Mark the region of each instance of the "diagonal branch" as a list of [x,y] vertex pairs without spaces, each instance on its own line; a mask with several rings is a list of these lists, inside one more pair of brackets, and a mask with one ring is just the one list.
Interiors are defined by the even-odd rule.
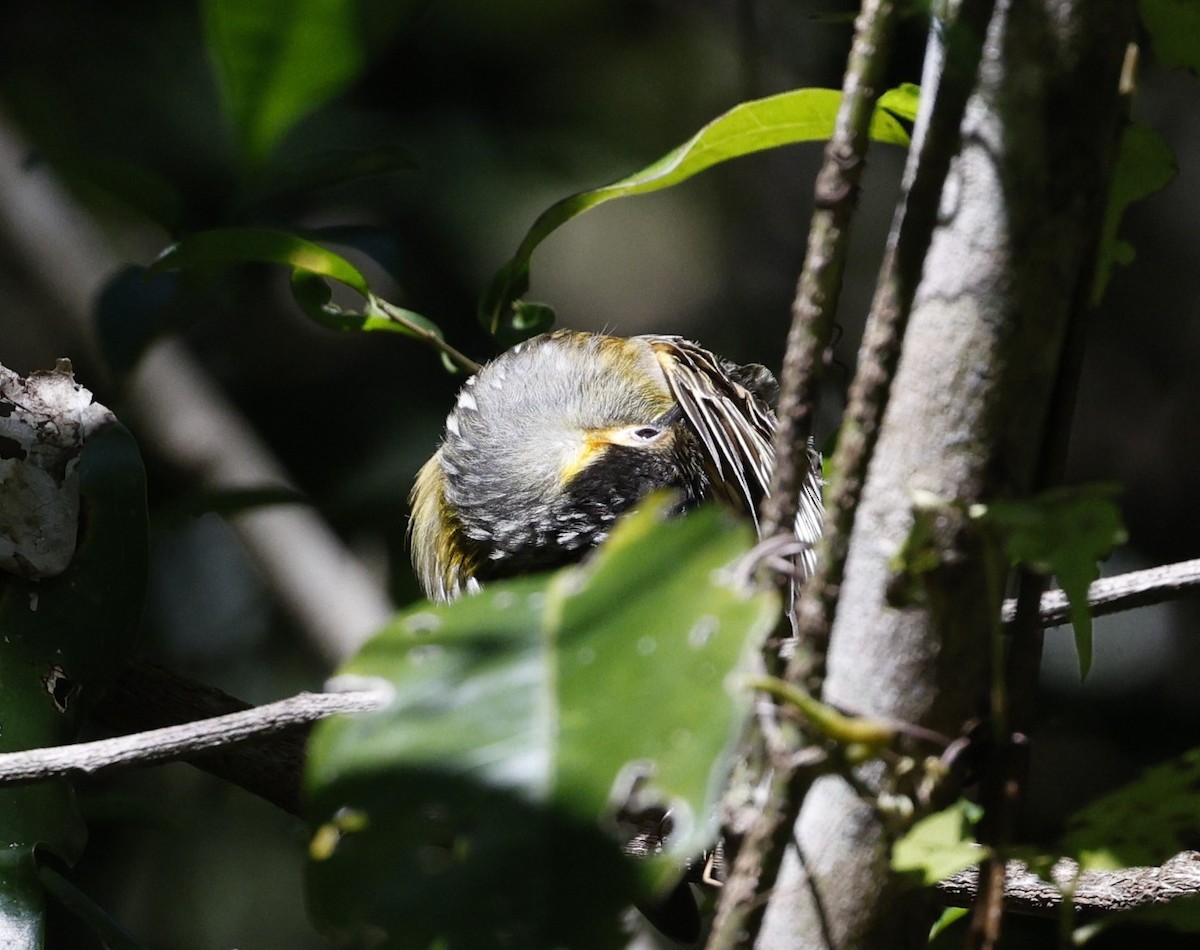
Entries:
[[885,72],[896,15],[894,2],[866,2],[856,22],[856,33],[849,59],[834,133],[825,149],[825,160],[815,182],[814,211],[810,226],[804,265],[796,291],[784,362],[781,366],[778,423],[774,439],[775,461],[769,493],[763,504],[763,536],[769,538],[786,530],[796,518],[800,486],[809,468],[808,451],[814,408],[826,363],[824,358],[831,342],[835,315],[843,281],[851,225],[869,141],[870,124]]
[[[1098,580],[1089,586],[1088,603],[1093,616],[1102,616],[1176,599],[1200,589],[1200,559],[1193,559]],[[1050,627],[1068,623],[1070,618],[1069,604],[1062,590],[1052,590],[1042,595],[1040,610],[1042,627]],[[1004,601],[1002,617],[1007,624],[1015,614],[1015,598]]]
[[[386,688],[362,688],[344,692],[320,693],[304,692],[283,700],[193,721],[90,742],[0,754],[0,785],[24,783],[59,776],[94,773],[108,768],[194,758],[218,749],[300,727],[331,715],[374,711],[388,704],[392,692]],[[303,750],[303,738],[293,734],[286,744],[294,754],[284,765],[292,786],[267,797],[288,811],[298,812],[299,773]],[[238,701],[216,691],[204,689],[197,697],[201,702],[239,705]],[[250,789],[262,795],[263,789]]]
[[[160,235],[133,230],[121,236],[126,248],[120,251],[45,167],[27,163],[31,147],[0,113],[0,240],[48,303],[45,320],[57,320],[58,347],[76,357],[82,353],[93,366],[103,365],[92,330],[93,301],[109,280],[124,267],[131,247],[134,259],[148,259],[164,240]],[[260,437],[178,338],[168,337],[151,346],[127,381],[126,415],[144,451],[149,450],[208,489],[290,486],[293,481]],[[232,528],[263,573],[274,596],[330,663],[339,663],[389,618],[394,609],[385,589],[316,512],[297,504],[248,511],[230,520]],[[19,235],[21,239],[5,243],[5,235]]]
[[[74,772],[92,772],[103,768],[182,759],[236,784],[290,812],[298,813],[299,787],[307,725],[328,715],[377,709],[386,697],[369,691],[322,694],[303,693],[290,699],[256,708],[221,691],[147,664],[128,667],[90,718],[103,729],[126,734],[112,740],[0,755],[0,784],[31,781]],[[1200,558],[1098,580],[1089,587],[1089,602],[1095,615],[1108,614],[1174,599],[1200,590]],[[1040,620],[1047,626],[1068,622],[1068,606],[1061,590],[1043,594]],[[1006,618],[1015,608],[1012,599],[1004,604]]]

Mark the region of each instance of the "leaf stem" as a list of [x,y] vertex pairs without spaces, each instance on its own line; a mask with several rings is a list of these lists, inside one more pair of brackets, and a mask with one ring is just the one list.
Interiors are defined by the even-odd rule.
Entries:
[[438,333],[410,319],[406,311],[373,294],[368,297],[368,306],[404,328],[407,333],[429,345],[436,350],[455,367],[471,374],[478,373],[482,365],[464,354],[451,345]]

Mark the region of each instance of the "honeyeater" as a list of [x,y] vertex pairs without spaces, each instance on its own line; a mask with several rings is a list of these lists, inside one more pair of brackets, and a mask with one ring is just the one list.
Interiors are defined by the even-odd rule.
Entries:
[[[774,459],[771,441],[776,421],[771,406],[778,386],[765,366],[738,365],[678,336],[659,335],[624,337],[564,330],[533,337],[501,354],[466,381],[448,418],[440,447],[418,474],[412,494],[411,547],[415,571],[428,598],[445,602],[490,581],[576,561],[605,538],[617,518],[655,488],[675,489],[685,509],[712,498],[724,502],[756,522],[759,504],[767,492]],[[822,522],[818,457],[810,451],[811,465],[802,489],[795,533],[802,542],[815,542]],[[812,569],[811,548],[798,557],[801,570]]]

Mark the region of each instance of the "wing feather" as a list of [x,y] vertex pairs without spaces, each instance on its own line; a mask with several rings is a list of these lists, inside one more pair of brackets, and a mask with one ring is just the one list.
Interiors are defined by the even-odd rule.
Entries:
[[[775,416],[768,404],[740,380],[752,378],[754,373],[725,362],[698,345],[679,337],[654,335],[642,338],[653,348],[680,409],[701,444],[715,492],[751,515],[758,529],[758,507],[768,494],[775,459],[772,441],[775,429]],[[806,575],[816,567],[812,546],[820,536],[823,517],[819,455],[809,447],[810,465],[801,489],[795,528],[796,538],[807,543],[799,559]]]

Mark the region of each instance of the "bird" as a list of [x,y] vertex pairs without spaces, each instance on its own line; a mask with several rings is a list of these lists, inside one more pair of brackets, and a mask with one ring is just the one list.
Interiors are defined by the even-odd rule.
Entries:
[[[607,537],[617,519],[654,489],[674,489],[680,512],[712,499],[731,507],[759,527],[758,508],[768,492],[773,465],[774,401],[779,387],[770,371],[758,364],[739,365],[679,336],[650,334],[627,337],[573,330],[558,330],[530,338],[500,354],[465,382],[448,416],[439,447],[419,471],[411,494],[410,547],[415,574],[428,600],[446,603],[491,581],[558,567],[580,560]],[[809,446],[810,465],[801,489],[794,535],[799,542],[796,572],[806,576],[815,566],[813,549],[822,520],[820,458]]]

